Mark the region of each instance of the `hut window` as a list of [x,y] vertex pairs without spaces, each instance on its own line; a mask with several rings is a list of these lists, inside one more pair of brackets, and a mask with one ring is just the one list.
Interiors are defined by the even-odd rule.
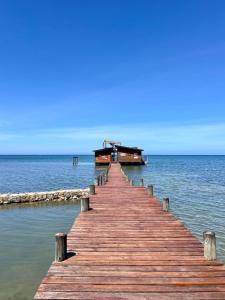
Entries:
[[123,157],[127,156],[126,155],[126,153],[121,153],[120,155]]
[[134,159],[138,159],[139,157],[137,153],[134,153]]

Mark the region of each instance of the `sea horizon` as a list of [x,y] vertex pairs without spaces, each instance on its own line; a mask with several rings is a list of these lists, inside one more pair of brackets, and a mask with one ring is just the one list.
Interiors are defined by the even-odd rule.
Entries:
[[[0,154],[0,156],[94,156],[94,154],[87,153],[83,153],[67,154],[62,154],[58,153],[60,154]],[[145,154],[144,152],[143,156],[225,156],[225,154]]]

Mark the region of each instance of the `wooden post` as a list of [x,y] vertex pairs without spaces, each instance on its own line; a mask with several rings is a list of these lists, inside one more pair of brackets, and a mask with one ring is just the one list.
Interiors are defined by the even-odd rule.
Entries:
[[163,211],[168,212],[169,210],[169,198],[164,198],[163,201]]
[[101,187],[102,183],[102,175],[100,173],[99,178],[99,184]]
[[153,197],[154,193],[153,192],[153,185],[148,185],[147,187],[149,196],[152,197]]
[[103,176],[104,176],[104,184],[106,184],[107,180],[107,174],[105,172]]
[[92,195],[96,194],[95,193],[95,185],[90,185],[89,188],[91,196]]
[[78,165],[78,157],[73,157],[73,166],[76,165]]
[[104,185],[104,175],[101,173],[100,177],[101,185]]
[[89,210],[89,198],[87,197],[85,198],[81,198],[81,212],[85,212]]
[[102,174],[99,174],[98,178],[98,182],[99,184],[97,185],[101,186],[103,183]]
[[216,260],[217,257],[216,252],[216,239],[215,232],[211,231],[206,231],[203,233],[204,243],[204,257],[208,260]]
[[144,187],[144,179],[142,177],[140,180],[140,186]]
[[64,233],[57,233],[55,236],[55,261],[59,262],[64,261],[67,257],[67,235]]
[[133,186],[133,182],[134,183],[132,178],[131,180],[130,178],[129,182],[131,186]]

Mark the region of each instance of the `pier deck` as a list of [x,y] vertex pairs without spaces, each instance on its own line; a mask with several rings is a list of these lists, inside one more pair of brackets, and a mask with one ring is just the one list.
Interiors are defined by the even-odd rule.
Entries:
[[96,187],[96,195],[90,196],[91,211],[80,213],[68,235],[68,252],[76,252],[76,255],[60,263],[53,262],[46,276],[43,280],[36,294],[34,299],[89,299],[93,300],[114,299],[150,299],[159,300],[192,299],[196,300],[211,299],[225,299],[225,267],[217,261],[207,261],[203,255],[203,246],[181,222],[170,212],[163,212],[160,202],[155,197],[149,197],[146,188],[130,186],[122,174],[119,164],[112,164],[109,173],[107,185]]

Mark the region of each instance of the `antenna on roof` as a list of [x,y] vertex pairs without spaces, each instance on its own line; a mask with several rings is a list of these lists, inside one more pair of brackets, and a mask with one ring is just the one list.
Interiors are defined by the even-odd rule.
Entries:
[[121,142],[117,141],[113,141],[105,139],[103,142],[103,148],[107,148],[107,145],[111,145],[113,147],[116,145],[121,145]]

